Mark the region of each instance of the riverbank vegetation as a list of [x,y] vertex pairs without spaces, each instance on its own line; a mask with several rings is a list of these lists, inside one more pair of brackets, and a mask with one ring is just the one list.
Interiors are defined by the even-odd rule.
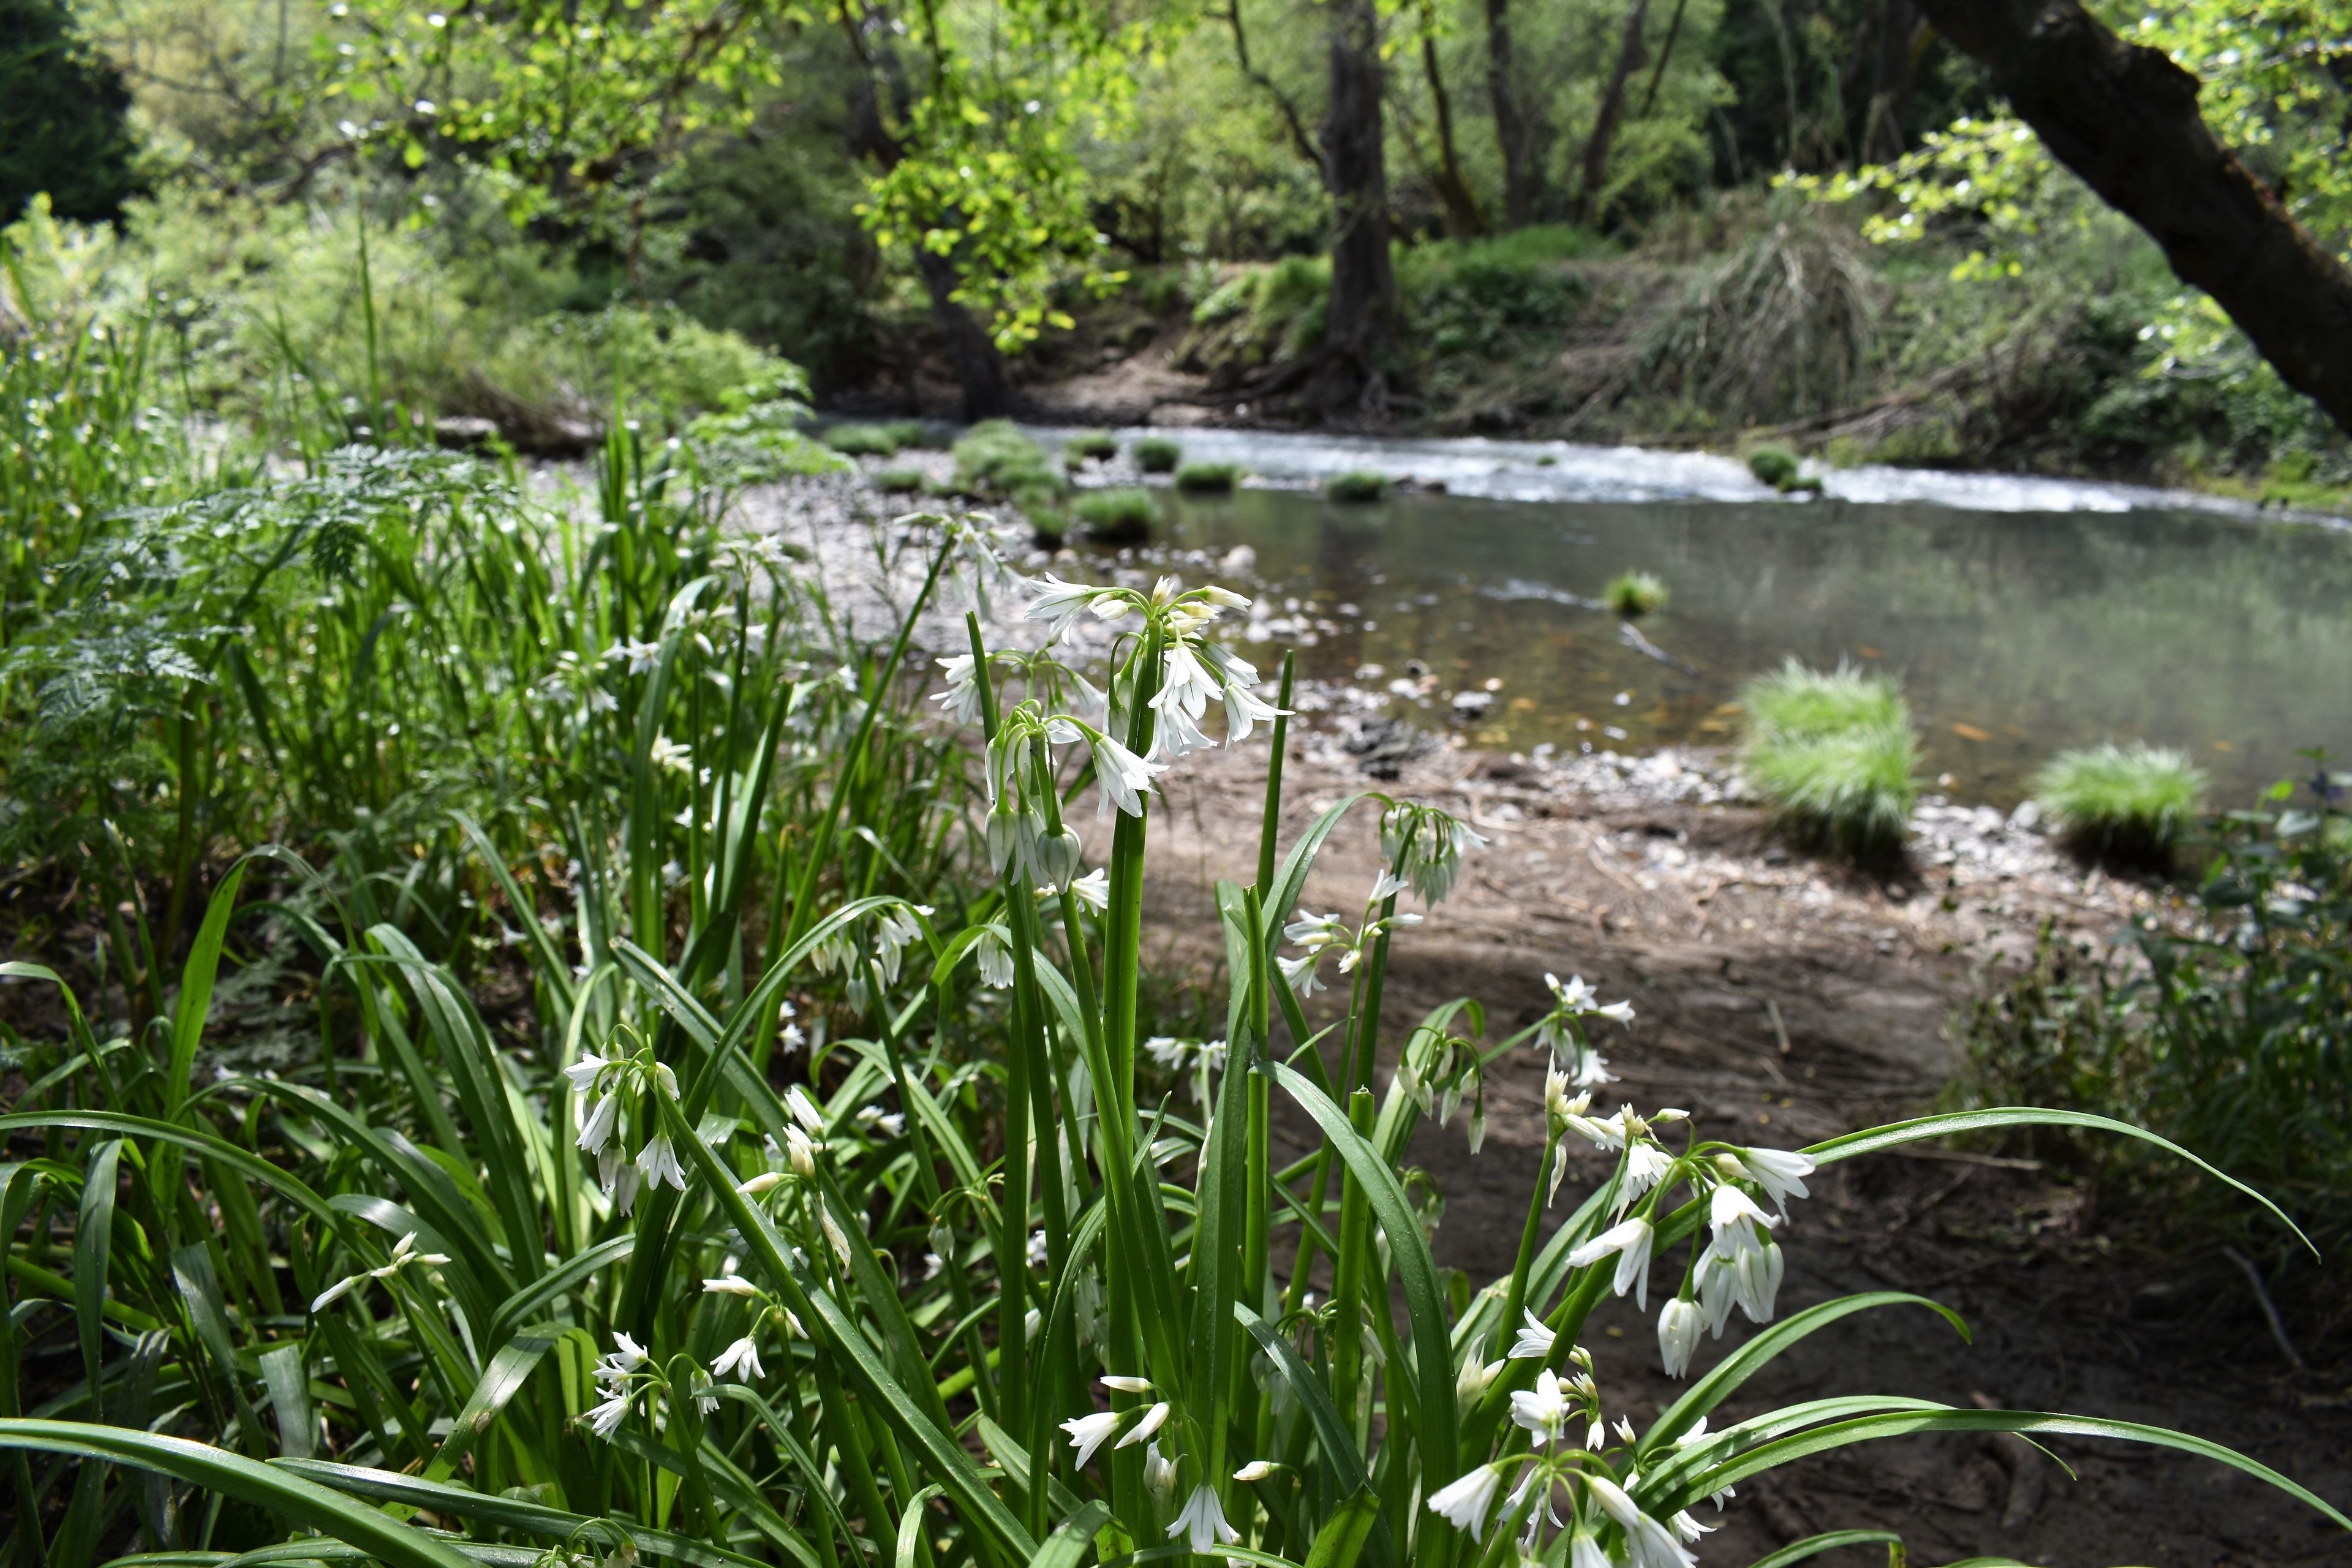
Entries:
[[1916,743],[1908,709],[1893,677],[1841,665],[1832,672],[1811,669],[1792,658],[1780,668],[1749,681],[1741,693],[1746,722],[1739,759],[1745,776],[1796,837],[1838,854],[1863,859],[1883,859],[1899,853],[1918,793]]

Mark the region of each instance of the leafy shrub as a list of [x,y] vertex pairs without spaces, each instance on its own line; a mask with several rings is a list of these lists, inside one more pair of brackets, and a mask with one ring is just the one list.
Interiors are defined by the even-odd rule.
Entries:
[[1770,802],[1784,828],[1834,853],[1864,859],[1899,852],[1916,795],[1916,748],[1906,706],[1894,679],[1841,664],[1833,673],[1811,670],[1791,658],[1781,669],[1747,683],[1741,700],[1748,718],[1740,757],[1748,782]]
[[1108,459],[1117,454],[1118,439],[1108,430],[1094,429],[1076,433],[1066,439],[1063,448],[1066,455],[1080,459]]
[[2196,817],[2210,776],[2179,750],[2110,743],[2060,752],[2035,775],[2032,787],[2035,803],[2063,834],[2086,850],[2127,858],[2164,860]]
[[1778,489],[1786,490],[1799,478],[1800,461],[1796,454],[1785,447],[1767,445],[1757,447],[1748,454],[1748,466],[1752,475],[1760,482]]
[[908,468],[895,468],[882,470],[874,477],[875,486],[885,494],[907,494],[923,489],[927,477],[921,469]]
[[1613,612],[1624,617],[1637,617],[1662,609],[1668,600],[1668,591],[1664,582],[1654,574],[1642,571],[1627,571],[1611,580],[1602,592],[1603,603]]
[[1231,491],[1238,482],[1242,471],[1238,464],[1216,462],[1193,462],[1183,465],[1175,471],[1174,483],[1179,489],[1198,493],[1222,493]]
[[849,424],[834,426],[823,432],[822,438],[828,447],[848,457],[893,457],[900,448],[901,443],[896,431],[883,426],[869,424]]
[[951,447],[956,460],[956,484],[967,493],[1011,500],[1026,511],[1055,503],[1066,491],[1066,480],[1043,448],[1005,420],[990,420],[976,425]]
[[1157,503],[1151,492],[1139,488],[1092,490],[1079,496],[1069,510],[1087,525],[1088,536],[1099,543],[1124,545],[1147,542],[1158,516]]
[[1572,322],[1590,294],[1582,276],[1563,265],[1568,258],[1588,253],[1594,246],[1590,234],[1563,225],[1478,240],[1433,242],[1404,252],[1399,265],[1399,289],[1413,327],[1416,349],[1432,356],[1472,355],[1493,360],[1557,352],[1557,334]]
[[1360,503],[1379,501],[1386,497],[1390,485],[1388,476],[1377,470],[1360,469],[1335,475],[1326,481],[1325,494],[1334,501]]
[[1181,447],[1176,441],[1163,437],[1151,437],[1138,440],[1133,449],[1138,467],[1144,473],[1171,473],[1178,468],[1181,455]]
[[120,70],[80,34],[71,7],[61,0],[15,0],[0,25],[0,223],[14,222],[36,195],[44,195],[58,216],[82,222],[107,222],[120,217],[124,202],[143,189],[137,167],[140,150],[128,121],[132,100]]

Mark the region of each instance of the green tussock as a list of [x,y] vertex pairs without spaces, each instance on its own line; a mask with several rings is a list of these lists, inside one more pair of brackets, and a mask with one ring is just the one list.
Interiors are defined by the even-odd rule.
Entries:
[[1241,476],[1241,468],[1235,463],[1187,463],[1176,470],[1174,481],[1179,489],[1199,493],[1220,493],[1232,491]]
[[853,457],[894,457],[902,445],[896,431],[886,426],[866,424],[853,424],[835,426],[824,432],[822,437],[825,444],[836,451]]
[[1748,682],[1741,696],[1749,719],[1740,757],[1750,784],[1770,802],[1782,826],[1801,838],[1842,856],[1873,859],[1899,851],[1916,795],[1916,748],[1906,706],[1894,679],[1842,664],[1834,672],[1814,671],[1791,658],[1781,669]]
[[1082,459],[1107,459],[1116,455],[1118,448],[1118,439],[1108,430],[1094,429],[1077,432],[1065,441],[1063,448],[1066,457]]
[[903,494],[918,492],[924,488],[926,478],[921,470],[908,468],[896,468],[883,470],[877,474],[874,481],[877,489],[887,494]]
[[1602,591],[1603,603],[1620,616],[1634,617],[1652,613],[1664,607],[1670,595],[1664,581],[1653,574],[1643,571],[1627,571],[1613,578]]
[[1137,442],[1133,450],[1138,468],[1145,473],[1171,473],[1178,468],[1181,456],[1181,448],[1179,443],[1163,437],[1147,437]]
[[2135,743],[2109,743],[2059,753],[2034,776],[2033,799],[2062,833],[2083,847],[2105,854],[2160,858],[2168,854],[2196,817],[2209,778],[2181,751]]
[[1359,469],[1337,475],[1328,480],[1325,487],[1327,496],[1336,501],[1357,503],[1374,502],[1385,498],[1391,486],[1387,476],[1377,471]]
[[1157,520],[1157,504],[1150,490],[1125,488],[1090,491],[1080,496],[1069,510],[1086,525],[1089,538],[1105,544],[1134,544],[1147,541]]
[[1798,478],[1800,461],[1796,455],[1784,446],[1763,446],[1750,452],[1747,459],[1749,471],[1760,482],[1777,489],[1785,489]]
[[960,490],[978,497],[1008,499],[1026,511],[1055,503],[1065,491],[1065,479],[1041,447],[1017,430],[1009,421],[991,420],[975,426],[951,448],[957,463],[956,484]]

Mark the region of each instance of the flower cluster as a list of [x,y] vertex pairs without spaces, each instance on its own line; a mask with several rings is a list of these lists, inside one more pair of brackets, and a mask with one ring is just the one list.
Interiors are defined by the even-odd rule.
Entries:
[[449,1256],[438,1253],[421,1253],[416,1250],[417,1233],[410,1230],[398,1239],[386,1264],[377,1268],[344,1278],[337,1281],[314,1300],[310,1308],[314,1313],[320,1311],[367,1280],[390,1281],[413,1265],[429,1269],[450,1262]]
[[[878,970],[885,986],[897,984],[908,949],[929,940],[924,922],[935,912],[930,905],[898,904],[876,910],[866,921],[873,969]],[[870,1000],[869,966],[861,958],[852,921],[826,937],[811,951],[810,962],[819,973],[844,973],[845,992],[852,1006],[863,1012]]]
[[[631,1055],[608,1058],[592,1050],[562,1071],[574,1091],[575,1147],[597,1158],[600,1185],[621,1215],[632,1212],[641,1183],[655,1184],[667,1181],[678,1191],[686,1190],[684,1167],[648,1097],[658,1092],[676,1101],[680,1091],[670,1067],[654,1060],[648,1048]],[[623,1161],[625,1145],[632,1133],[644,1139],[633,1164]]]
[[[1140,1410],[1097,1412],[1060,1424],[1076,1455],[1075,1464],[1082,1468],[1103,1444],[1116,1436],[1113,1451],[1144,1444],[1144,1482],[1163,1508],[1171,1502],[1181,1483],[1182,1458],[1162,1455],[1159,1439],[1171,1418],[1171,1404],[1161,1399]],[[1171,1540],[1184,1536],[1192,1552],[1213,1554],[1215,1546],[1237,1543],[1240,1535],[1227,1521],[1215,1488],[1205,1479],[1197,1483],[1165,1531]],[[1107,1389],[1140,1396],[1154,1393],[1152,1383],[1139,1376],[1107,1375],[1100,1380]],[[1243,1465],[1233,1479],[1248,1483],[1266,1479],[1276,1468],[1265,1460]]]
[[1434,905],[1447,895],[1456,877],[1464,853],[1485,847],[1486,840],[1462,820],[1436,807],[1414,803],[1397,803],[1382,815],[1380,832],[1382,853],[1399,887],[1409,885],[1427,905]]

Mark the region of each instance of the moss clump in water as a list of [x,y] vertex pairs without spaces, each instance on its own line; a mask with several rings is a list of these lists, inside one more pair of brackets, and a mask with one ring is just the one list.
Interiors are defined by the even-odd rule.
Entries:
[[1078,432],[1065,440],[1062,449],[1066,467],[1075,469],[1088,460],[1106,460],[1116,455],[1118,447],[1116,437],[1107,430],[1094,429]]
[[1339,474],[1328,480],[1325,487],[1327,497],[1335,501],[1355,503],[1375,502],[1383,500],[1389,492],[1390,482],[1386,475],[1373,470],[1360,469]]
[[1242,471],[1237,464],[1196,462],[1183,465],[1175,471],[1174,481],[1179,489],[1196,493],[1225,493],[1234,489]]
[[1653,574],[1643,571],[1627,571],[1613,578],[1603,590],[1602,598],[1608,608],[1623,617],[1633,618],[1662,609],[1668,601],[1668,590],[1663,580]]
[[2034,802],[2070,843],[2084,853],[2141,864],[2163,866],[2200,812],[2209,776],[2179,750],[2112,742],[2061,752],[2038,773],[2033,782]]
[[1057,503],[1065,491],[1065,480],[1044,449],[1015,428],[1008,420],[991,420],[974,426],[952,448],[957,465],[955,485],[961,493],[1010,500],[1030,515]]
[[1821,493],[1822,487],[1821,479],[1801,476],[1801,458],[1786,447],[1769,445],[1755,448],[1748,457],[1748,465],[1752,475],[1760,482],[1770,486],[1783,494],[1801,491]]
[[1157,520],[1157,505],[1150,492],[1140,489],[1115,489],[1091,491],[1079,497],[1070,510],[1087,525],[1087,536],[1097,542],[1119,546],[1147,542]]
[[1181,456],[1181,447],[1177,442],[1162,437],[1147,437],[1136,443],[1133,451],[1139,468],[1144,473],[1172,473],[1178,468]]

